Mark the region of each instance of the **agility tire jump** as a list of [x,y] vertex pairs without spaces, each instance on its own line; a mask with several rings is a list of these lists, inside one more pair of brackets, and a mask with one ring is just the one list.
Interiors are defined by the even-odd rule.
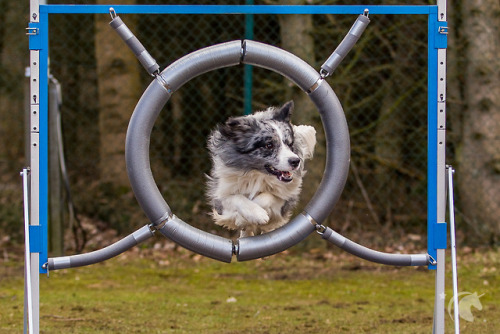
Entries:
[[[249,40],[238,40],[212,46],[196,51],[181,58],[165,69],[150,85],[141,98],[131,118],[126,139],[126,158],[127,170],[133,190],[138,201],[150,221],[165,236],[191,251],[225,262],[230,262],[234,254],[240,262],[274,254],[289,248],[305,238],[328,216],[341,194],[348,175],[350,151],[348,128],[342,107],[335,93],[321,75],[308,64],[294,55],[277,47]],[[240,64],[249,64],[275,71],[291,80],[309,95],[319,111],[323,124],[326,137],[326,164],[324,176],[315,194],[302,213],[277,230],[257,236],[241,238],[234,244],[231,240],[202,231],[184,222],[174,215],[158,189],[150,168],[149,151],[150,136],[156,119],[173,92],[179,89],[185,83],[197,76],[210,71]]]

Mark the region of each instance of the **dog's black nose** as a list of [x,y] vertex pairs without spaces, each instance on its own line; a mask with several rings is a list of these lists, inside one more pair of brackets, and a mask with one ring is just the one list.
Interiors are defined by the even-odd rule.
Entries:
[[289,158],[288,162],[291,167],[296,168],[299,166],[300,162],[300,158]]

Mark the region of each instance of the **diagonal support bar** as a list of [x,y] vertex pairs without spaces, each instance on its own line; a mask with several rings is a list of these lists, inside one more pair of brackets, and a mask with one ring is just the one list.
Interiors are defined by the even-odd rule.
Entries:
[[369,261],[387,265],[402,266],[427,266],[430,262],[430,258],[428,254],[396,254],[386,253],[370,249],[364,246],[358,244],[346,238],[328,227],[326,227],[324,231],[320,233],[322,238],[326,240],[347,252]]

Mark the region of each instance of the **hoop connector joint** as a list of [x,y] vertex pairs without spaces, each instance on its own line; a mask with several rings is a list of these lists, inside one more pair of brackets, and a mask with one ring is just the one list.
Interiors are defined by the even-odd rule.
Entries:
[[331,75],[331,73],[329,73],[326,69],[322,68],[321,68],[319,72],[320,76],[322,80],[326,79],[327,77]]
[[112,7],[109,8],[109,13],[112,20],[114,20],[117,16],[115,9]]
[[50,276],[50,271],[49,264],[50,263],[46,262],[42,265],[42,269],[46,270],[46,273],[48,279]]
[[321,235],[323,235],[327,229],[327,227],[321,224],[317,224],[315,225],[316,231],[317,233]]
[[320,71],[320,77],[306,92],[307,94],[311,94],[318,89],[324,80],[324,78]]
[[323,235],[327,229],[327,227],[319,223],[308,213],[304,211],[302,214],[315,228],[317,233],[321,235]]
[[173,92],[173,90],[171,86],[163,77],[159,71],[160,70],[156,71],[152,74],[154,77],[163,88],[170,94],[174,93]]
[[148,225],[151,232],[155,233],[157,231],[162,229],[169,221],[172,217],[170,216],[168,217],[157,224],[152,223]]

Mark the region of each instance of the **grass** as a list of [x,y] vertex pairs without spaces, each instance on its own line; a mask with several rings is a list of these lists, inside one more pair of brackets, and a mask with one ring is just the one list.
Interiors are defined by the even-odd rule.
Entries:
[[[397,268],[374,265],[337,251],[299,253],[294,250],[262,260],[239,263],[224,264],[181,250],[148,248],[131,251],[107,262],[88,267],[51,272],[50,279],[40,275],[40,320],[42,333],[428,333],[432,331],[434,272],[419,268]],[[500,307],[499,267],[500,253],[494,250],[473,252],[459,257],[459,291],[477,292],[481,294],[482,310],[473,309],[474,322],[461,321],[462,333],[500,333],[499,311]],[[2,264],[0,283],[0,333],[20,333],[23,326],[23,278],[22,263],[12,258]],[[446,315],[447,334],[453,332],[453,321]],[[452,295],[451,280],[448,278],[446,304]]]

